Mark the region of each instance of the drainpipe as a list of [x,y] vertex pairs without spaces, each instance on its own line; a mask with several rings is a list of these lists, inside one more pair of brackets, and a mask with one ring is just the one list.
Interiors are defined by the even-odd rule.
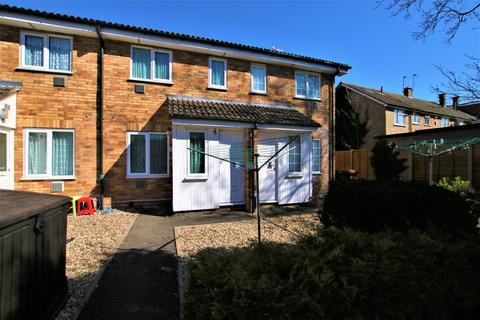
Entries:
[[104,75],[103,71],[104,61],[104,40],[101,34],[101,26],[96,24],[96,30],[100,43],[100,50],[98,58],[97,85],[97,123],[98,131],[97,146],[98,172],[100,184],[100,190],[99,209],[103,209],[104,199],[104,180],[105,180],[103,168],[103,89]]
[[329,125],[329,180],[334,179],[335,175],[334,176],[335,171],[334,166],[335,162],[334,161],[335,149],[334,151],[335,135],[334,136],[335,129],[334,116],[335,108],[335,104],[333,88],[335,84],[335,77],[341,72],[338,66],[337,70],[333,77],[332,84],[329,88],[330,98],[330,102],[331,106],[329,109],[328,119]]

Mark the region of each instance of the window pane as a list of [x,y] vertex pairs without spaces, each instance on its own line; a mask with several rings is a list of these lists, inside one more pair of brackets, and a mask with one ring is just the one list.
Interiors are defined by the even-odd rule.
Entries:
[[224,73],[225,63],[222,61],[211,60],[211,80],[213,85],[221,86],[225,86],[225,75]]
[[55,70],[59,70],[70,71],[71,67],[71,51],[70,40],[68,39],[49,37],[49,68]]
[[26,35],[25,38],[25,65],[32,66],[43,66],[43,37],[41,37]]
[[132,75],[134,78],[149,79],[151,78],[150,74],[151,70],[151,63],[150,50],[137,48],[132,48]]
[[194,149],[190,151],[190,173],[197,174],[201,173],[205,173],[205,155],[202,153],[193,150],[197,150],[203,152],[205,151],[205,137],[204,133],[198,132],[190,132],[190,149]]
[[5,133],[0,133],[0,172],[4,172],[8,169],[6,167],[7,165],[7,143],[6,139],[7,137]]
[[73,132],[52,132],[52,173],[54,176],[58,176],[73,175]]
[[301,73],[296,73],[296,95],[299,96],[306,96],[306,78],[305,74]]
[[146,160],[145,156],[146,152],[146,143],[144,135],[130,135],[130,173],[145,173],[146,165]]
[[316,172],[320,172],[321,152],[320,145],[320,141],[318,140],[313,140],[313,148],[312,152],[313,156],[313,171]]
[[319,76],[313,75],[308,75],[307,78],[307,97],[310,98],[315,99],[319,99],[320,95],[319,94],[320,90],[319,85]]
[[[301,172],[301,157],[300,142],[300,138],[296,137],[294,141],[290,143],[289,148],[289,172]],[[289,141],[294,138],[295,137],[289,137]]]
[[266,75],[265,72],[265,68],[253,66],[251,70],[252,74],[252,81],[253,81],[252,85],[252,89],[256,91],[262,91],[262,92],[266,91],[265,83],[266,83],[265,79]]
[[170,64],[170,56],[168,53],[156,52],[155,53],[155,77],[156,79],[160,79],[169,80],[170,78],[170,70],[169,72]]
[[31,132],[33,133],[29,133],[28,142],[28,174],[46,174],[46,157],[47,133],[35,133]]
[[168,167],[167,158],[168,151],[167,146],[167,136],[163,134],[150,134],[150,174],[167,174],[167,165]]

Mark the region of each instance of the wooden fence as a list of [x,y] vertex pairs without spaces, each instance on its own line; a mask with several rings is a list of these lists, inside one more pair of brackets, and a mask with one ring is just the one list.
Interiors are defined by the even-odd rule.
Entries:
[[[480,190],[480,145],[476,144],[469,150],[460,150],[434,157],[433,162],[433,181],[438,182],[443,176],[452,179],[458,176],[465,180],[470,180],[475,189]],[[374,171],[370,163],[371,150],[367,149],[359,149],[361,150],[341,151],[335,152],[335,170],[342,170],[353,169],[359,172],[359,177],[364,179],[371,180],[375,179]],[[407,164],[409,167],[402,175],[402,180],[411,180],[420,181],[428,183],[429,179],[429,162],[427,158],[422,156],[405,152],[401,152],[400,158],[407,158]]]

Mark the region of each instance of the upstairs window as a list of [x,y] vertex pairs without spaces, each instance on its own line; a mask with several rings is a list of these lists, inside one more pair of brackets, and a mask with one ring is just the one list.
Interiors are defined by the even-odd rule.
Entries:
[[431,121],[431,117],[427,115],[425,115],[424,120],[426,126],[430,126]]
[[414,112],[412,116],[412,123],[415,124],[420,124],[420,118],[419,114]]
[[312,166],[313,166],[312,170],[314,174],[318,174],[321,173],[321,143],[319,139],[313,139],[312,142]]
[[320,76],[317,74],[296,71],[295,74],[295,79],[296,97],[310,99],[319,100],[321,99],[320,92]]
[[61,72],[71,72],[72,68],[72,38],[63,36],[51,35],[47,35],[36,33],[25,33],[21,32],[21,67],[30,69],[50,71]]
[[225,59],[213,58],[209,58],[209,88],[220,89],[227,89],[227,62]]
[[404,110],[396,109],[394,111],[394,125],[405,126],[405,112]]
[[252,64],[251,67],[251,91],[255,93],[265,93],[267,92],[266,85],[266,66],[264,65],[256,64]]
[[295,139],[289,144],[288,155],[288,172],[291,173],[301,173],[301,144],[300,137],[295,137],[291,136],[288,140]]
[[449,125],[449,118],[445,117],[442,117],[441,124],[442,127],[448,127]]
[[155,50],[147,48],[132,46],[131,51],[131,79],[143,80],[167,83],[172,83],[172,52],[163,50]]

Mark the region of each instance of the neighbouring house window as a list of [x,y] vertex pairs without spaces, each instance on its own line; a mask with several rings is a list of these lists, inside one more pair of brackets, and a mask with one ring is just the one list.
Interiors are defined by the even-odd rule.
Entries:
[[288,172],[291,173],[299,173],[302,171],[301,168],[301,144],[300,137],[295,137],[291,136],[288,140],[295,139],[290,143],[289,147],[288,156]]
[[227,87],[227,61],[223,59],[213,58],[209,58],[209,87],[213,88],[226,89]]
[[252,92],[261,93],[266,93],[267,89],[266,88],[266,65],[252,64],[251,67],[251,86],[252,84],[251,90]]
[[412,118],[413,118],[412,120],[413,124],[419,124],[420,122],[420,118],[419,114],[414,112]]
[[394,112],[394,123],[395,125],[399,125],[404,126],[405,124],[405,111],[399,109],[395,109]]
[[129,132],[127,140],[128,146],[127,173],[127,177],[135,178],[168,176],[168,137],[166,133],[140,132]]
[[296,71],[295,74],[296,93],[296,97],[302,98],[315,99],[321,99],[320,92],[320,76],[317,74],[308,73],[304,72],[300,72]]
[[33,33],[21,33],[21,66],[25,68],[30,68],[42,70],[61,72],[70,72],[72,69],[72,38],[68,37],[53,35],[48,35]]
[[189,155],[189,173],[194,175],[197,174],[206,174],[205,165],[205,132],[190,132],[189,137],[189,146],[190,150]]
[[25,172],[24,174],[26,178],[74,178],[74,130],[47,129],[25,129]]
[[442,117],[441,124],[442,127],[448,127],[449,125],[449,118],[445,117]]
[[425,115],[424,119],[425,123],[426,126],[430,126],[431,119],[430,116]]
[[463,120],[458,120],[457,123],[457,125],[461,126],[466,124],[465,123]]
[[318,139],[313,139],[312,142],[312,159],[313,165],[312,163],[313,168],[312,169],[313,173],[321,173],[321,141]]
[[132,68],[131,73],[131,78],[134,79],[171,83],[172,79],[172,52],[163,50],[154,49],[132,46],[131,49],[131,64]]

